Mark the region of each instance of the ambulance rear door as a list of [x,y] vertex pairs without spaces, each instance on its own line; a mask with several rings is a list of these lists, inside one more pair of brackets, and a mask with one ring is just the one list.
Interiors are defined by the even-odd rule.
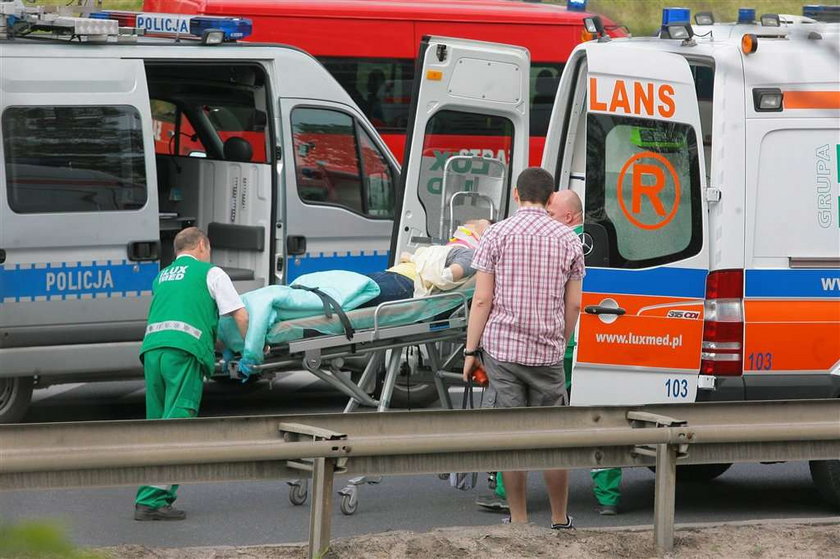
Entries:
[[571,398],[572,405],[617,405],[695,401],[701,356],[705,287],[708,268],[706,232],[705,172],[699,110],[692,69],[687,59],[676,54],[612,43],[591,43],[578,48],[563,77],[547,144],[543,165],[557,173],[560,188],[576,189],[584,201],[584,231],[582,235],[587,264]]
[[[512,181],[528,163],[528,86],[530,59],[527,49],[513,46],[441,37],[425,37],[421,44],[417,62],[415,86],[409,124],[409,131],[397,204],[401,214],[395,218],[391,249],[392,263],[404,251],[412,252],[422,245],[445,243],[455,228],[466,220],[480,218],[502,219],[511,211]],[[479,153],[469,150],[454,153],[446,147],[453,145],[454,135],[461,145],[493,145]]]

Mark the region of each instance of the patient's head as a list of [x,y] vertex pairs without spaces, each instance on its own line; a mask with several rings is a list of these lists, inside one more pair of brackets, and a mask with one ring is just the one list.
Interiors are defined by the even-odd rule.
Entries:
[[465,222],[464,226],[471,230],[480,238],[489,227],[493,224],[493,220],[485,219],[478,219]]

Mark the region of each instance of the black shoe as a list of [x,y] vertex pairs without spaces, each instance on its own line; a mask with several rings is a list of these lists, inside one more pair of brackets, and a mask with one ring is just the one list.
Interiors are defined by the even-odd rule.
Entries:
[[170,504],[162,507],[156,508],[149,507],[144,505],[136,504],[135,506],[134,519],[137,521],[176,521],[183,520],[187,517],[185,511],[173,508]]
[[551,529],[556,530],[574,530],[573,519],[570,515],[566,514],[567,522],[565,523],[552,523],[550,526]]
[[493,495],[480,496],[476,499],[475,504],[486,509],[498,511],[506,511],[510,509],[506,499]]

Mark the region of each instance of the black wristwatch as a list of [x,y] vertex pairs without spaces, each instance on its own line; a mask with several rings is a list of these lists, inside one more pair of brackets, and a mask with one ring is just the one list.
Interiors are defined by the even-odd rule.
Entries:
[[478,348],[474,350],[467,350],[466,347],[463,351],[463,356],[466,357],[480,356],[481,352],[481,348]]

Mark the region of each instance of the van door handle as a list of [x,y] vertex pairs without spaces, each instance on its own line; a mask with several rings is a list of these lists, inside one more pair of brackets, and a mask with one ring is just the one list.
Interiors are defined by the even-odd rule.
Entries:
[[156,261],[160,260],[160,255],[161,251],[160,240],[156,241],[133,241],[129,243],[127,247],[128,259],[132,261],[137,261],[141,262],[146,261]]
[[287,237],[286,248],[286,252],[288,256],[300,256],[305,254],[307,245],[305,236],[291,235]]
[[626,310],[622,308],[618,307],[613,307],[597,305],[590,305],[592,306],[587,306],[583,309],[587,314],[598,315],[605,315],[607,314],[620,316],[625,314]]

